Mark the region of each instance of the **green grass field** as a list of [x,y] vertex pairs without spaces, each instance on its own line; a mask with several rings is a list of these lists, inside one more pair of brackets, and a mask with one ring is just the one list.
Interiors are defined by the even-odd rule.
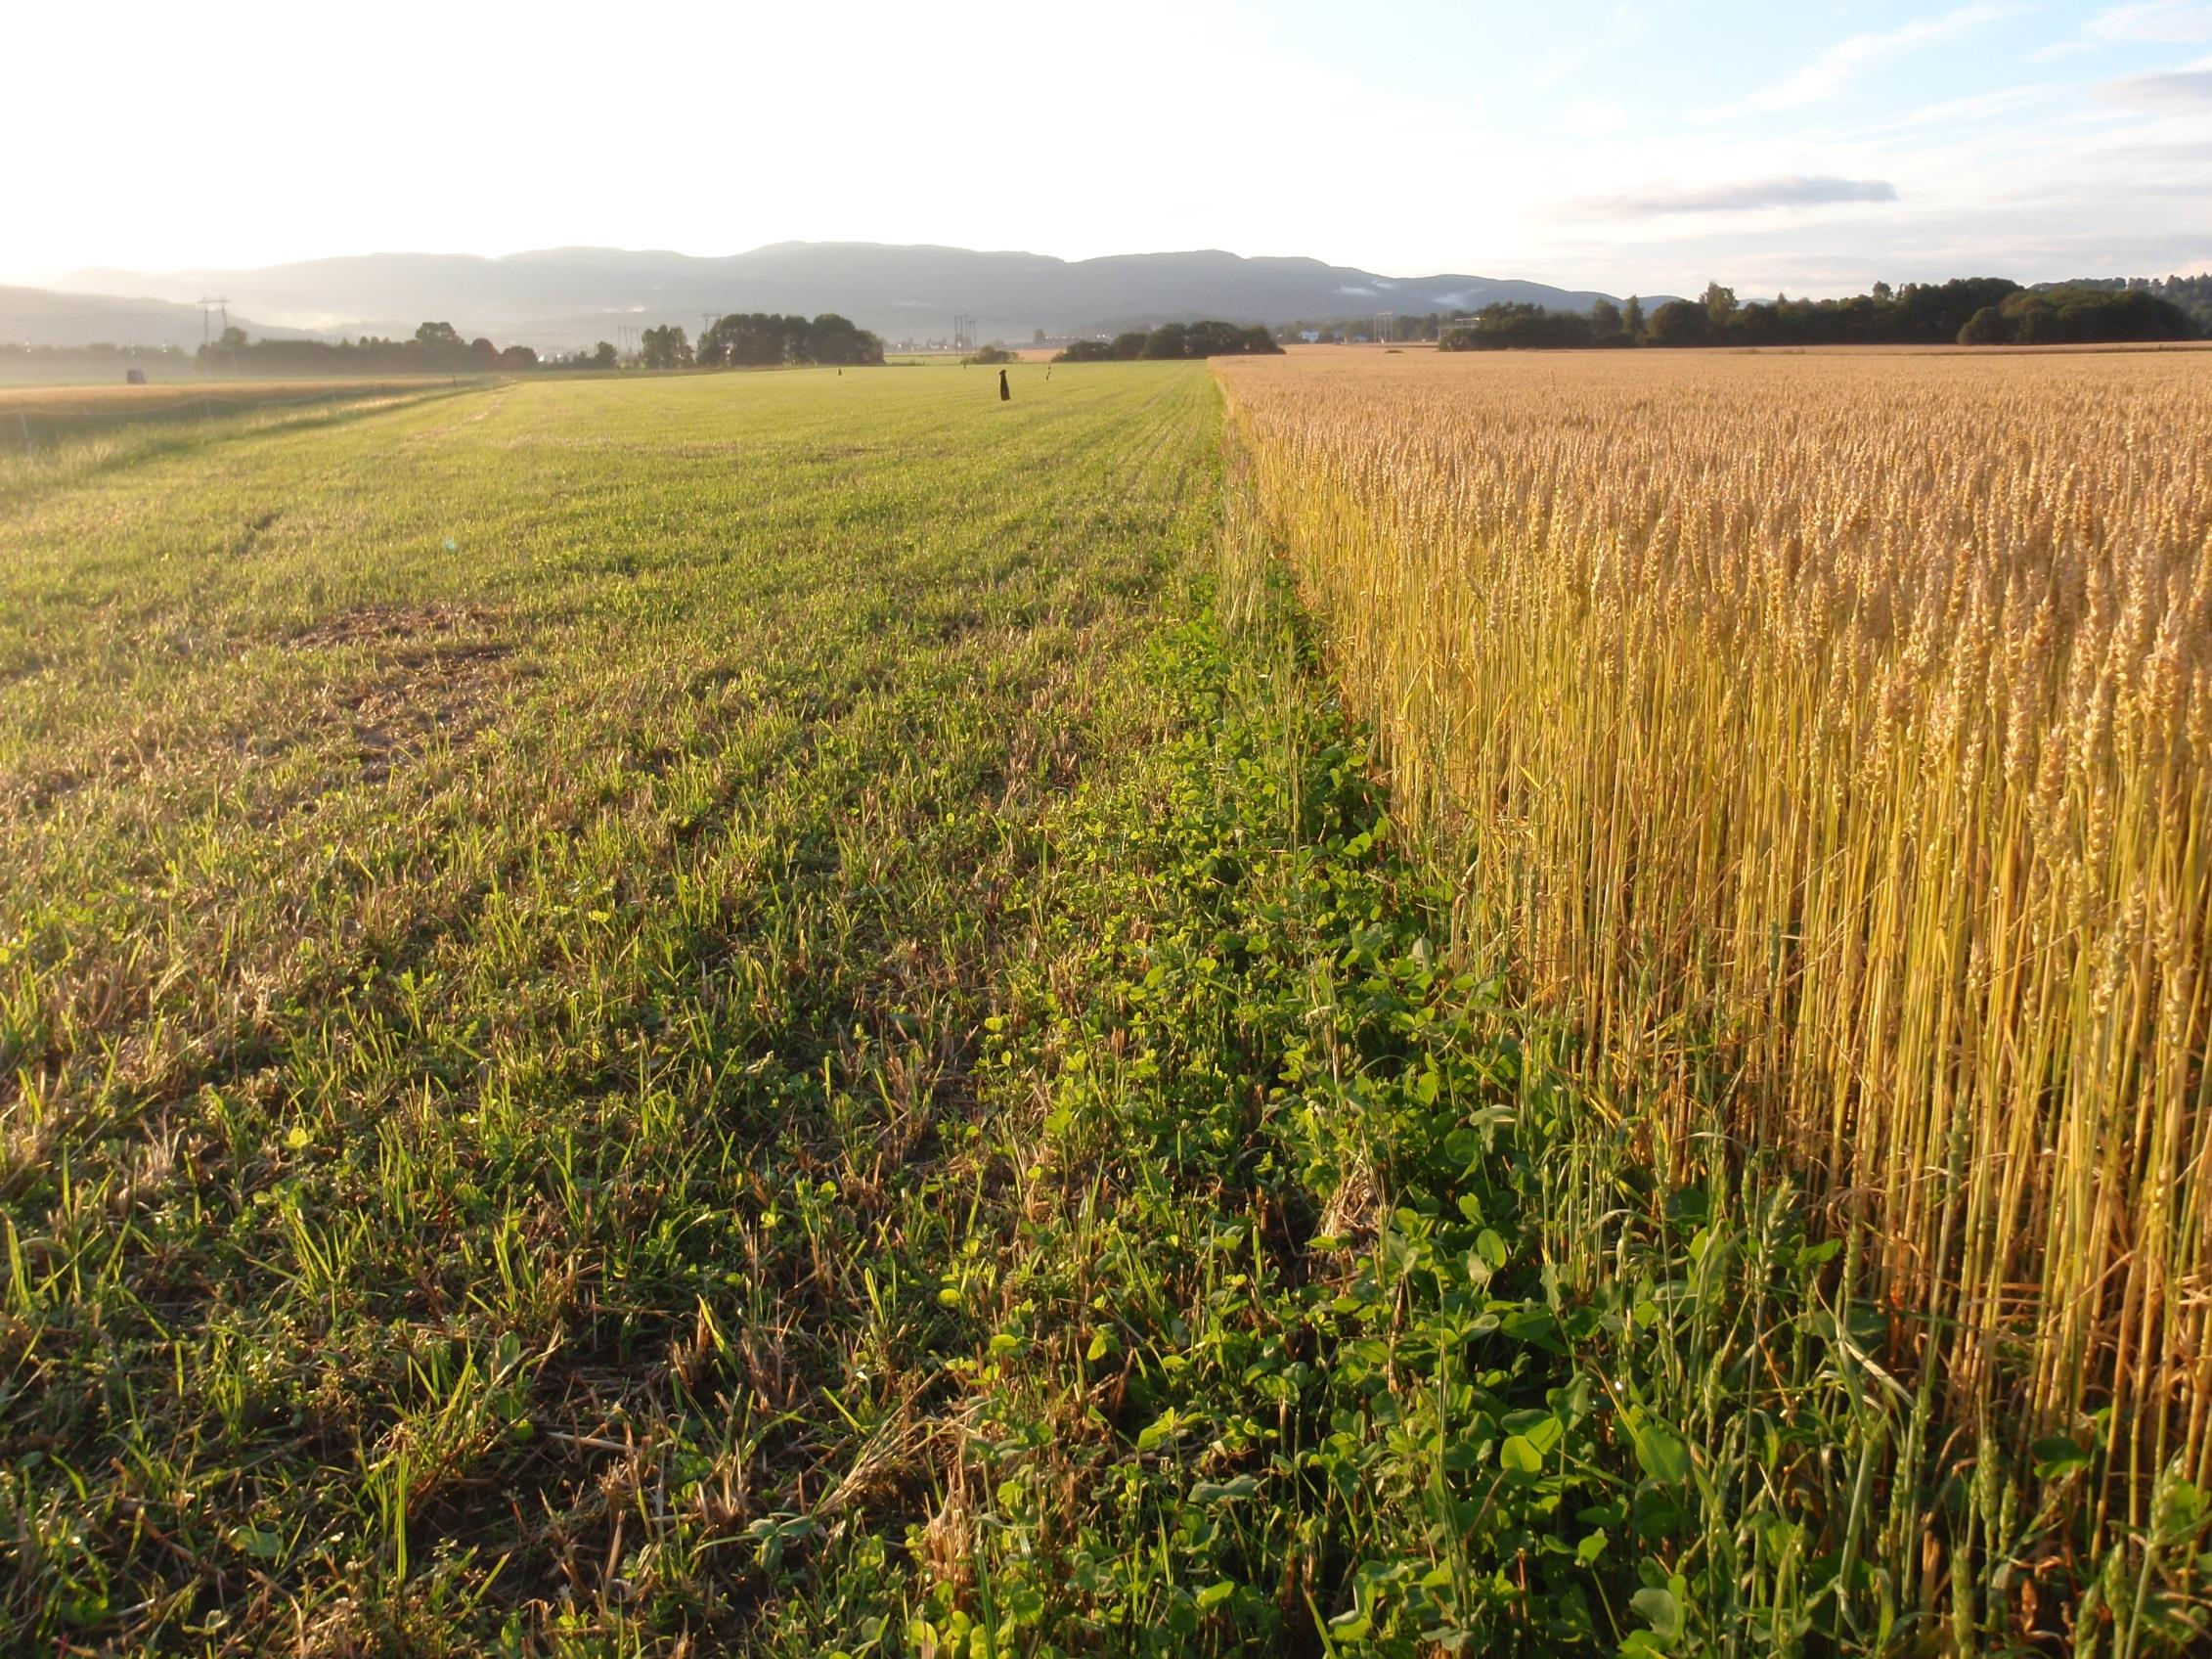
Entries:
[[[2005,1492],[1998,1451],[1934,1452],[1925,1403],[1874,1363],[1883,1310],[1842,1304],[1783,1175],[1752,1154],[1716,1148],[1679,1189],[1656,1188],[1636,1123],[1590,1112],[1558,1083],[1557,1045],[1467,953],[1454,901],[1391,829],[1384,789],[1261,535],[1203,364],[1127,364],[995,378],[951,368],[520,381],[134,429],[0,461],[0,1643],[7,1653],[1075,1654],[1831,1653],[2045,1650],[2004,1587],[1935,1623],[1930,1546],[1972,1489]],[[2190,1604],[2161,1590],[2188,1528],[2144,1547],[2128,1652],[2192,1639]]]
[[958,379],[911,374],[517,385],[345,421],[9,479],[0,588],[0,1030],[6,1122],[8,1626],[50,1649],[66,1633],[196,1644],[207,1620],[261,1639],[349,1627],[498,1630],[510,1596],[656,1621],[687,1608],[718,1629],[762,1601],[751,1524],[815,1506],[910,1407],[909,1349],[950,1337],[937,1280],[964,1233],[952,1184],[973,1180],[980,1024],[1042,922],[1031,880],[1045,814],[1157,714],[1130,687],[1130,653],[1186,591],[1180,566],[1207,528],[1216,395],[1201,369],[1098,374],[1002,408]]

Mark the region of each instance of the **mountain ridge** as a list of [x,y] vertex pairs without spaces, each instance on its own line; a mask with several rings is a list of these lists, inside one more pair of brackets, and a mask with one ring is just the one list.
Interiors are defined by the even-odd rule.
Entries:
[[[735,311],[836,311],[891,338],[945,336],[955,313],[975,318],[977,336],[1020,340],[1039,328],[1053,336],[1103,333],[1205,316],[1268,325],[1387,310],[1422,314],[1515,300],[1584,312],[1605,293],[1454,272],[1403,279],[1299,255],[1243,256],[1216,248],[1104,255],[1079,261],[1020,250],[976,250],[941,245],[784,241],[722,256],[581,246],[529,249],[500,256],[401,252],[337,255],[248,270],[193,270],[154,273],[96,267],[73,272],[53,291],[91,298],[122,290],[196,307],[199,294],[220,291],[279,333],[408,335],[425,318],[450,321],[465,334],[557,350],[610,336],[616,327],[676,323],[695,332],[702,313]],[[19,334],[0,305],[0,338]]]

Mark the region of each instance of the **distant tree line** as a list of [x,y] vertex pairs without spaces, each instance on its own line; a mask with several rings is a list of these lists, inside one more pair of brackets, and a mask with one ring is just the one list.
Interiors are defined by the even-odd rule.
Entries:
[[1620,308],[1601,299],[1587,315],[1518,303],[1499,304],[1445,324],[1438,341],[1441,350],[1642,346],[2065,343],[2182,340],[2195,336],[2193,321],[2177,303],[2144,287],[2056,286],[2032,291],[2002,278],[1971,278],[1936,284],[1877,285],[1870,293],[1836,299],[1739,302],[1733,289],[1711,283],[1699,299],[1665,301],[1646,315],[1634,295]]
[[2200,336],[2212,338],[2212,274],[2189,276],[2171,275],[2164,278],[2121,278],[2070,280],[2062,283],[2032,285],[2034,292],[2046,293],[2059,290],[2094,289],[2114,292],[2144,291],[2172,303],[2187,314]]
[[1972,315],[1957,336],[1962,344],[2025,344],[2178,340],[2191,337],[2199,331],[2190,315],[2176,303],[2143,289],[2115,290],[2078,286],[2046,288],[2015,292]]
[[[682,326],[671,324],[643,329],[639,338],[638,365],[648,370],[782,366],[801,364],[835,365],[879,365],[885,360],[882,339],[835,313],[824,313],[811,320],[799,315],[753,313],[724,315],[710,324],[694,345]],[[554,360],[561,367],[610,368],[616,366],[615,348],[602,340],[592,355]]]
[[[1300,341],[1311,335],[1313,343],[1337,344],[1377,338],[1377,316],[1302,319],[1273,327],[1271,334],[1276,340],[1286,343]],[[1409,313],[1390,317],[1379,337],[1386,343],[1438,341],[1441,332],[1455,322],[1471,319],[1476,313],[1465,309],[1415,314]]]
[[546,360],[545,366],[553,369],[601,371],[617,369],[619,363],[618,351],[613,343],[601,339],[588,350],[582,348],[566,353],[557,353]]
[[1445,327],[1438,341],[1440,350],[1571,348],[1631,343],[1631,336],[1622,332],[1617,307],[1607,321],[1612,327],[1601,329],[1590,316],[1569,311],[1553,311],[1532,303],[1507,301],[1491,305],[1466,319],[1456,319]]
[[1233,355],[1280,354],[1282,348],[1263,326],[1245,328],[1229,323],[1210,320],[1191,323],[1170,323],[1148,332],[1128,332],[1107,340],[1077,340],[1055,357],[1055,362],[1079,362],[1181,359]]
[[[250,339],[235,326],[194,354],[202,368],[234,373],[312,374],[449,374],[538,369],[611,370],[621,365],[617,348],[608,341],[543,359],[528,346],[498,347],[488,338],[465,339],[449,322],[424,322],[408,340],[367,336],[335,342],[306,339]],[[826,313],[815,318],[757,313],[724,316],[711,325],[694,347],[682,327],[671,324],[642,330],[636,362],[645,369],[807,364],[855,365],[883,363],[882,340],[841,316]]]
[[411,339],[397,340],[371,336],[334,342],[307,339],[248,339],[243,329],[227,328],[218,339],[201,346],[196,354],[202,367],[215,370],[288,375],[421,374],[478,373],[538,368],[538,354],[528,346],[498,347],[487,338],[465,339],[449,322],[424,322]]
[[[850,366],[880,365],[884,360],[883,342],[877,336],[831,312],[811,319],[798,315],[752,313],[722,316],[706,329],[689,359],[701,367],[748,367],[799,364]],[[666,332],[674,337],[667,349],[674,353],[685,347],[684,332],[679,327]]]

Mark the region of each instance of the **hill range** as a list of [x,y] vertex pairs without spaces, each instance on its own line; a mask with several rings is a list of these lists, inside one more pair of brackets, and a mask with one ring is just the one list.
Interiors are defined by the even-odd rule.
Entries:
[[[132,286],[142,290],[138,297],[0,285],[0,345],[71,346],[98,342],[148,347],[198,347],[210,330],[221,326],[212,307],[204,314],[197,291],[191,300],[149,297],[143,291],[146,285],[133,278]],[[228,323],[245,329],[252,337],[300,337],[316,331],[261,323],[243,315],[234,306],[228,311]]]
[[892,339],[946,336],[955,313],[973,317],[978,337],[1017,340],[1040,329],[1053,336],[1104,333],[1204,316],[1269,325],[1386,311],[1419,314],[1516,301],[1585,312],[1605,294],[1457,273],[1398,279],[1303,257],[1247,257],[1217,250],[1118,255],[1072,261],[1032,253],[858,243],[781,243],[720,258],[651,250],[575,247],[488,256],[380,252],[254,268],[149,273],[98,267],[74,272],[51,291],[0,288],[0,338],[37,343],[199,343],[201,294],[226,294],[235,321],[254,335],[406,336],[426,318],[450,321],[465,334],[554,350],[611,337],[616,327],[677,323],[695,331],[703,314],[744,311],[839,312]]

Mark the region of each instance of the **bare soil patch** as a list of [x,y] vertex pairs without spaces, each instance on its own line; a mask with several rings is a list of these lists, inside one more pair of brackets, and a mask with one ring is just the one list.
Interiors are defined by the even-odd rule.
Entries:
[[482,607],[431,604],[365,606],[341,614],[290,637],[288,650],[346,651],[366,658],[359,673],[333,679],[328,703],[331,719],[349,726],[365,772],[373,780],[387,776],[393,766],[421,753],[435,738],[458,743],[476,736],[489,721],[498,692],[510,677],[507,664],[515,649],[500,630],[498,614]]

